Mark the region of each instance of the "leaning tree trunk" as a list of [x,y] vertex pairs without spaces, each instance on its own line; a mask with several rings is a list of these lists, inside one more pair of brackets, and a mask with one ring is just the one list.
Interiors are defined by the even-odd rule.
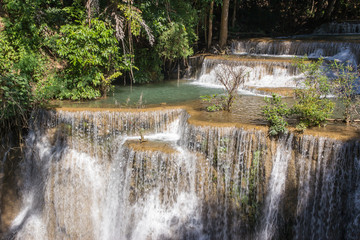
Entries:
[[222,12],[221,16],[220,33],[219,42],[220,48],[224,48],[226,44],[228,35],[228,22],[229,8],[229,4],[230,0],[223,0]]
[[214,0],[212,0],[210,4],[209,16],[208,25],[208,43],[207,45],[208,49],[209,49],[212,43],[212,34],[213,30],[212,32],[213,24],[213,14],[214,4]]

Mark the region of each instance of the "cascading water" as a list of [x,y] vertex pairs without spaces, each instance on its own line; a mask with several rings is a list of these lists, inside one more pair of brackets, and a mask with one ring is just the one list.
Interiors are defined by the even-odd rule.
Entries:
[[[247,73],[245,76],[245,82],[241,89],[250,90],[260,88],[295,88],[303,76],[297,70],[292,61],[285,58],[302,57],[306,55],[310,58],[318,58],[322,57],[329,61],[339,61],[351,65],[356,69],[360,54],[360,42],[357,40],[344,40],[340,41],[318,40],[278,39],[256,38],[257,39],[234,40],[232,43],[232,56],[219,56],[221,57],[209,56],[205,57],[202,63],[201,72],[194,84],[204,85],[208,87],[224,87],[219,81],[217,75],[226,71],[241,72]],[[244,55],[237,57],[233,55]]]
[[267,196],[266,198],[263,218],[260,224],[260,232],[256,239],[263,240],[278,239],[276,229],[279,225],[278,220],[280,213],[281,209],[280,205],[284,197],[285,193],[285,187],[287,176],[287,172],[288,164],[291,158],[291,155],[293,135],[289,135],[287,140],[286,138],[279,140],[283,143],[278,145],[277,149],[273,158],[273,165],[271,173]]
[[182,145],[186,145],[190,150],[199,152],[205,155],[205,162],[199,170],[201,172],[201,187],[198,193],[204,204],[202,211],[204,227],[210,239],[252,239],[254,227],[260,212],[260,206],[264,197],[265,186],[263,184],[265,172],[266,146],[266,140],[262,132],[255,132],[232,128],[225,128],[197,127],[190,125],[183,126],[182,141]]
[[344,34],[360,34],[360,23],[358,22],[339,22],[341,23],[336,22],[332,22],[330,23],[324,24],[314,31],[314,34],[323,35],[330,35],[335,34],[333,35]]
[[196,168],[196,163],[194,155],[186,151],[183,151],[172,154],[165,154],[158,152],[136,152],[132,150],[124,149],[123,156],[112,170],[104,207],[105,213],[105,220],[101,228],[104,231],[95,239],[174,239],[200,239],[202,227],[199,214],[197,210],[199,203],[195,190],[194,180]]
[[[101,239],[105,234],[100,227],[109,217],[105,212],[113,212],[117,209],[106,210],[106,197],[110,193],[106,190],[114,184],[108,177],[117,166],[128,160],[124,155],[123,139],[129,134],[138,133],[140,128],[154,132],[164,132],[180,113],[179,109],[173,111],[134,113],[108,112],[43,112],[38,114],[39,118],[34,125],[27,139],[27,146],[28,152],[23,167],[24,182],[23,193],[23,210],[12,223],[12,230],[17,239]],[[131,167],[124,174],[131,172]],[[121,171],[116,173],[121,175]]]
[[221,83],[217,79],[217,74],[221,74],[223,72],[228,70],[227,65],[231,71],[244,71],[245,75],[245,80],[244,87],[294,87],[296,86],[296,81],[301,78],[301,75],[297,72],[296,67],[292,65],[291,61],[279,61],[248,59],[230,60],[207,58],[205,58],[202,65],[200,77],[193,83],[213,87],[222,87]]
[[[5,238],[26,239],[256,239],[326,239],[334,235],[338,239],[355,239],[359,235],[360,197],[360,150],[359,141],[344,143],[329,139],[306,136],[296,137],[290,134],[279,140],[268,140],[265,132],[227,127],[197,126],[187,122],[189,115],[183,110],[170,110],[119,112],[113,111],[89,112],[43,111],[38,113],[27,139],[27,154],[22,166],[23,176],[23,207]],[[141,131],[147,142],[139,143]]]
[[[243,141],[246,139],[251,141],[252,133],[236,132],[235,139],[231,128],[220,132],[213,128],[208,135],[219,144],[215,145],[207,139],[198,140],[208,143],[209,158],[195,153],[191,147],[188,139],[177,143],[185,135],[177,133],[175,126],[187,129],[186,115],[178,111],[173,112],[137,113],[92,112],[43,112],[30,133],[27,140],[28,150],[27,159],[24,164],[23,210],[13,222],[12,231],[16,239],[167,239],[230,239],[236,236],[243,236],[247,231],[249,222],[242,220],[250,217],[253,222],[256,214],[254,209],[240,210],[247,204],[256,203],[258,198],[256,192],[263,187],[258,185],[261,171],[261,150],[264,146],[258,138],[250,149]],[[151,126],[157,129],[154,133],[145,135],[145,140],[169,142],[173,152],[133,150],[127,142],[134,141],[134,128]],[[121,118],[124,124],[114,120]],[[252,156],[254,149],[260,152]],[[236,156],[233,162],[226,161]],[[194,129],[201,134],[202,129]],[[176,121],[175,116],[181,117]],[[237,165],[238,160],[243,164]],[[238,149],[234,149],[236,143]]]
[[311,58],[316,58],[323,57],[331,60],[336,59],[343,61],[343,62],[348,61],[355,67],[359,61],[360,51],[360,43],[357,41],[334,41],[324,40],[320,41],[312,40],[300,40],[285,39],[287,40],[279,39],[249,39],[247,40],[238,40],[232,42],[232,50],[233,54],[248,55],[273,56],[285,57],[302,56],[306,55]]
[[299,170],[299,179],[298,202],[296,209],[295,239],[356,239],[360,236],[359,221],[360,217],[359,206],[359,178],[360,174],[359,163],[359,142],[341,143],[323,138],[317,139],[305,135],[300,142],[300,155],[296,164]]

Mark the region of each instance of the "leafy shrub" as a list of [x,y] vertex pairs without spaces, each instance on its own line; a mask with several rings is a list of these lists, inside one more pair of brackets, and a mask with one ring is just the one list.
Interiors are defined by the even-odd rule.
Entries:
[[340,99],[343,104],[344,108],[344,113],[343,117],[345,122],[349,123],[357,111],[357,107],[359,104],[357,100],[357,92],[360,86],[359,80],[359,76],[358,72],[354,69],[352,65],[335,62],[331,65],[331,71],[335,74],[334,83],[335,83],[334,94]]
[[303,82],[303,86],[295,90],[295,97],[297,101],[293,107],[293,112],[299,117],[300,123],[302,123],[307,127],[315,126],[319,126],[325,122],[328,117],[332,114],[334,107],[334,103],[326,97],[331,93],[331,86],[325,70],[323,67],[323,59],[313,62],[309,62],[307,58],[302,58],[300,59],[296,59],[296,66],[305,77]]
[[206,107],[207,111],[212,112],[223,110],[225,105],[226,105],[226,98],[228,97],[223,95],[219,96],[216,94],[212,94],[214,95],[208,95],[200,96],[200,97],[203,102],[207,102],[212,104]]
[[306,129],[307,128],[305,124],[305,123],[300,122],[300,124],[299,122],[296,126],[296,131],[301,132],[299,133],[303,133]]
[[280,134],[284,134],[288,132],[287,125],[288,127],[288,123],[286,119],[291,113],[291,109],[284,103],[282,103],[282,100],[280,96],[276,94],[272,94],[272,98],[269,98],[265,97],[264,101],[268,104],[262,108],[262,114],[269,123],[270,127],[269,128],[269,135],[271,136],[275,136]]
[[[323,58],[317,61],[311,62],[306,58],[295,59],[295,63],[300,71],[304,75],[304,79],[301,83],[302,85],[295,89],[295,103],[292,108],[288,108],[286,105],[281,103],[281,98],[274,94],[272,99],[266,98],[267,106],[263,107],[262,113],[265,118],[270,124],[269,135],[276,135],[287,132],[286,127],[288,124],[284,117],[288,117],[293,114],[300,120],[296,126],[296,130],[300,132],[304,132],[306,128],[314,126],[320,126],[329,118],[333,111],[335,103],[326,97],[332,93],[340,99],[344,106],[344,119],[347,123],[351,120],[351,116],[357,113],[358,101],[357,91],[359,87],[358,73],[349,65],[335,62],[329,66],[323,65]],[[332,73],[332,78],[328,77]],[[331,72],[327,70],[332,70]]]

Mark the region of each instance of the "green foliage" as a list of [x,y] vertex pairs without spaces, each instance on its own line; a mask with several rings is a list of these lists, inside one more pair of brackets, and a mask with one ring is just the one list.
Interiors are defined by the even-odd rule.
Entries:
[[161,57],[163,57],[167,60],[174,60],[178,58],[185,58],[193,53],[193,51],[189,44],[188,34],[184,25],[180,23],[173,22],[169,24],[168,29],[161,34],[159,38],[158,50]]
[[59,1],[49,0],[22,1],[14,0],[3,0],[3,6],[4,16],[1,20],[4,27],[0,33],[0,102],[0,123],[1,127],[8,127],[15,126],[22,127],[26,126],[30,111],[37,106],[46,103],[43,97],[47,95],[41,95],[37,86],[42,79],[47,78],[50,70],[44,66],[49,66],[45,52],[42,49],[45,36],[51,34],[52,28],[56,28],[55,24],[59,24],[62,11],[58,11]]
[[341,101],[344,107],[344,119],[347,123],[351,121],[351,119],[356,112],[356,108],[358,104],[357,97],[357,89],[359,89],[360,83],[359,84],[358,74],[352,66],[348,64],[344,64],[335,62],[331,66],[332,71],[335,75],[334,83],[335,85],[335,89],[334,93]]
[[1,76],[5,75],[6,73],[10,72],[13,67],[14,62],[18,60],[19,57],[14,48],[13,48],[8,40],[4,34],[0,33],[0,72]]
[[86,19],[86,12],[82,1],[80,0],[74,0],[76,1],[72,1],[72,4],[62,8],[62,10],[66,13],[67,17],[67,24],[80,23]]
[[29,79],[30,82],[36,82],[40,80],[44,77],[44,70],[45,72],[44,66],[46,62],[39,53],[29,52],[21,52],[19,56],[19,61],[14,63],[14,70],[20,74],[20,75],[25,76]]
[[1,32],[0,35],[0,127],[23,126],[26,124],[28,115],[32,107],[39,102],[43,102],[39,98],[32,93],[32,88],[31,84],[43,78],[43,61],[39,55],[31,51],[26,51],[25,48],[17,46],[13,46],[9,40],[5,32]]
[[[324,65],[322,59],[314,62],[311,62],[306,58],[296,59],[296,64],[301,73],[305,76],[301,86],[295,89],[295,103],[291,109],[287,105],[282,103],[280,97],[274,94],[272,99],[265,98],[267,105],[263,107],[262,114],[269,123],[270,127],[269,132],[271,136],[287,132],[287,128],[288,124],[285,118],[295,115],[300,120],[296,126],[296,130],[303,133],[309,127],[322,125],[332,113],[334,108],[334,102],[326,98],[328,94],[332,93],[340,99],[344,107],[344,120],[348,122],[351,120],[351,116],[357,113],[357,90],[359,86],[358,75],[350,65],[343,64],[335,62],[328,69]],[[327,70],[332,70],[333,78],[331,79],[327,76],[330,74]]]
[[[28,112],[31,107],[33,100],[32,96],[30,94],[30,86],[27,78],[24,76],[13,74],[9,75],[0,77],[0,127],[4,127],[4,125],[21,125],[26,122]],[[15,124],[11,122],[15,119]]]
[[206,95],[200,96],[200,97],[203,102],[207,102],[211,104],[212,105],[207,106],[206,108],[208,112],[212,112],[224,110],[227,104],[228,95],[222,95],[215,94],[211,95]]
[[[162,0],[156,1],[151,1],[147,0],[142,2],[136,6],[141,10],[143,19],[149,25],[155,39],[155,43],[152,51],[156,53],[157,57],[154,57],[153,54],[148,52],[149,46],[140,41],[135,46],[135,52],[138,53],[140,48],[147,49],[147,61],[135,55],[135,63],[141,70],[146,72],[146,76],[135,77],[137,82],[140,80],[147,81],[155,79],[157,80],[160,77],[153,77],[159,75],[162,68],[166,65],[169,69],[174,65],[170,65],[176,60],[184,58],[194,53],[193,52],[192,46],[198,38],[195,31],[198,23],[198,12],[193,6],[193,2],[191,1]],[[140,36],[145,34],[140,34]]]
[[[22,1],[12,0],[4,0],[4,7],[8,16],[4,19],[6,37],[11,44],[4,44],[11,48],[17,53],[11,61],[6,61],[9,66],[3,65],[6,69],[12,68],[8,72],[15,73],[26,76],[33,96],[37,98],[82,99],[91,99],[105,95],[111,88],[112,81],[121,75],[123,70],[129,69],[130,64],[123,60],[123,55],[111,25],[92,16],[89,27],[87,19],[86,9],[83,1],[78,0],[66,2],[51,0]],[[59,71],[55,74],[55,66]],[[51,56],[51,66],[48,61]]]
[[301,123],[302,123],[307,127],[315,126],[319,126],[325,122],[328,117],[332,114],[334,108],[334,104],[331,100],[326,98],[331,91],[329,80],[323,67],[323,59],[313,62],[309,62],[307,58],[302,58],[300,59],[296,59],[296,65],[305,78],[302,86],[295,90],[296,101],[297,101],[293,108],[294,113],[299,117]]
[[118,6],[119,10],[123,12],[123,14],[127,21],[129,21],[132,35],[136,36],[140,36],[141,24],[143,21],[141,14],[141,12],[137,9],[133,7],[128,4],[119,4]]
[[52,28],[57,28],[58,24],[63,22],[65,18],[65,12],[60,9],[60,1],[52,0],[33,0],[35,1],[27,0],[22,1],[14,0],[4,0],[3,2],[7,17],[4,18],[5,28],[6,34],[13,46],[23,48],[27,51],[31,50],[36,52],[42,46],[44,37],[50,33]]
[[143,18],[149,25],[153,32],[156,39],[158,39],[163,32],[168,30],[170,26],[169,23],[175,23],[182,24],[185,28],[187,34],[189,45],[191,45],[197,40],[197,36],[195,32],[196,27],[198,23],[198,14],[197,10],[193,6],[193,1],[162,0],[156,1],[148,1],[142,1],[138,6],[143,14]]
[[307,127],[305,123],[301,122],[297,124],[296,127],[296,131],[297,131],[301,133],[303,133],[306,129]]
[[53,96],[61,99],[66,98],[75,100],[84,99],[93,99],[105,94],[109,87],[112,80],[121,75],[121,71],[127,68],[122,61],[119,51],[118,43],[114,35],[114,30],[103,21],[96,19],[91,19],[91,27],[84,23],[80,24],[68,24],[61,27],[60,34],[56,36],[56,51],[67,63],[64,71],[58,74],[56,78],[50,80],[47,84],[49,91]]
[[262,108],[262,114],[269,123],[270,127],[269,128],[269,135],[271,136],[275,136],[281,134],[285,134],[289,131],[287,130],[288,123],[286,119],[291,113],[291,109],[286,105],[288,104],[282,103],[282,101],[281,96],[274,94],[273,93],[272,98],[269,98],[265,97],[264,101],[268,104]]
[[196,28],[198,23],[198,11],[193,6],[193,1],[182,1],[172,0],[171,5],[173,10],[170,12],[170,20],[174,22],[181,23],[184,27],[184,29],[187,33],[188,40],[190,47],[195,41],[199,40],[198,39],[196,32]]

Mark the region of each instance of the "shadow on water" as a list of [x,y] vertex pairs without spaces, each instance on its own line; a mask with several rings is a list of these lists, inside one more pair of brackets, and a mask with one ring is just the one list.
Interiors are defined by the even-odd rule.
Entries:
[[6,232],[12,220],[18,213],[20,202],[18,199],[20,198],[19,187],[21,180],[20,175],[19,166],[23,158],[22,159],[23,154],[20,145],[18,137],[18,132],[11,130],[1,133],[0,158],[0,216],[0,237]]

